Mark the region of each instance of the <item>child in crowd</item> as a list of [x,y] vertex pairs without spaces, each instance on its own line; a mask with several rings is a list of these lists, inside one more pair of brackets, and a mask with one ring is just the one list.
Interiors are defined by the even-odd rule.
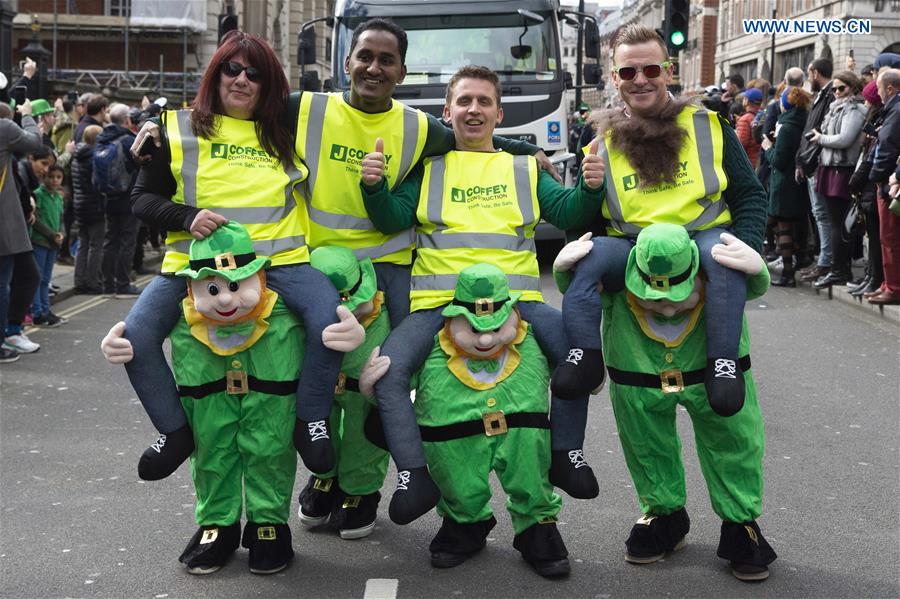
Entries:
[[49,310],[49,289],[54,263],[64,237],[62,225],[63,207],[63,200],[61,192],[64,176],[64,170],[59,165],[51,165],[48,169],[42,184],[34,191],[36,217],[30,236],[41,279],[31,307],[33,324],[51,327],[61,324],[66,321]]

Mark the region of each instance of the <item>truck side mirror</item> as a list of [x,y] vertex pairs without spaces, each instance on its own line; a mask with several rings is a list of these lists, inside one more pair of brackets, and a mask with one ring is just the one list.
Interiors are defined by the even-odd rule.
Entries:
[[316,63],[316,33],[314,27],[307,27],[306,29],[302,29],[298,36],[298,65],[310,65]]
[[572,75],[567,71],[565,71],[563,77],[565,89],[573,89],[574,85]]
[[593,19],[586,19],[584,25],[584,51],[586,57],[595,59],[599,58],[599,47],[600,41],[598,27],[596,23]]
[[584,64],[583,70],[584,80],[586,84],[595,85],[600,82],[602,75],[602,69],[599,64]]

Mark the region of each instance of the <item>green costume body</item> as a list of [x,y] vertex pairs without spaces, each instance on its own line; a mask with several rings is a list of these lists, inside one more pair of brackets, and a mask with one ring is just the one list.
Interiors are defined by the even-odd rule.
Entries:
[[[740,523],[760,517],[763,489],[762,461],[764,450],[763,423],[751,370],[743,371],[746,388],[745,403],[738,413],[727,418],[717,415],[710,407],[701,377],[696,384],[684,384],[681,391],[663,392],[660,373],[676,369],[681,373],[703,370],[706,364],[705,312],[701,304],[693,311],[668,319],[643,310],[630,302],[628,292],[602,293],[603,305],[602,337],[615,341],[607,344],[606,358],[609,368],[634,373],[646,373],[660,383],[654,388],[618,383],[610,370],[610,395],[625,459],[633,480],[642,512],[659,517],[670,514],[685,506],[686,494],[680,442],[676,429],[676,407],[681,404],[691,417],[700,464],[715,513],[723,520]],[[748,296],[759,297],[769,285],[768,271],[764,268],[761,274],[748,278]],[[745,316],[740,341],[740,357],[749,356],[749,335]],[[669,379],[677,388],[677,377]]]
[[[295,419],[295,389],[305,344],[305,331],[279,297],[266,320],[270,326],[254,344],[229,355],[217,355],[203,342],[195,338],[184,314],[170,334],[173,368],[186,415],[194,435],[195,451],[191,456],[192,476],[197,493],[196,520],[200,526],[226,526],[241,521],[242,497],[246,497],[247,521],[260,524],[287,524],[298,457],[292,441]],[[247,394],[230,394],[226,391],[209,391],[195,388],[225,378],[227,373],[245,373],[249,380]],[[264,391],[255,390],[256,380],[277,383]]]
[[[389,454],[368,441],[364,433],[364,425],[369,412],[376,405],[374,398],[368,398],[357,391],[346,388],[341,392],[336,392],[330,425],[336,458],[336,467],[325,474],[316,473],[319,478],[326,479],[336,477],[341,490],[349,496],[367,495],[378,491],[383,484],[389,463]],[[365,340],[361,346],[345,355],[342,363],[341,380],[347,379],[355,381],[358,390],[358,380],[362,369],[374,348],[382,345],[390,332],[390,323],[387,311],[381,300],[384,292],[378,291],[376,295],[380,312],[374,320],[364,324],[366,331]]]
[[[480,427],[485,414],[501,410],[508,421],[511,415],[523,413],[547,414],[549,407],[548,393],[549,367],[528,325],[520,321],[520,328],[527,327],[527,331],[520,331],[514,350],[522,357],[511,373],[497,383],[490,380],[509,367],[507,362],[518,358],[509,348],[497,364],[479,367],[478,361],[466,360],[467,377],[482,381],[482,389],[475,389],[458,378],[449,366],[448,339],[441,343],[442,333],[436,336],[431,352],[413,382],[416,389],[415,411],[418,423],[423,429],[424,449],[429,470],[442,495],[437,507],[438,514],[462,524],[485,521],[493,515],[489,503],[492,494],[489,479],[490,471],[495,471],[507,495],[507,505],[515,533],[519,534],[536,523],[554,521],[561,507],[561,498],[554,492],[547,475],[550,464],[550,430],[545,418],[543,428],[510,426],[506,433],[487,436],[482,426],[480,433],[445,441],[427,441],[426,427],[442,427],[468,421],[478,421]],[[465,360],[460,355],[455,360]]]

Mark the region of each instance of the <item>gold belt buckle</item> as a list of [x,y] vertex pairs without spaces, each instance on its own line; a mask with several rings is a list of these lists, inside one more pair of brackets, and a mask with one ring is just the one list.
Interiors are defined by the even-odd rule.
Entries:
[[661,386],[661,390],[666,393],[680,392],[684,390],[684,384],[681,370],[676,369],[671,369],[660,372]]
[[358,508],[361,500],[361,496],[351,496],[344,499],[342,506],[343,509],[354,508]]
[[234,370],[230,370],[226,372],[226,390],[228,395],[241,394],[247,394],[249,391],[248,381],[246,372]]
[[345,373],[341,372],[338,377],[336,386],[334,391],[335,395],[341,395],[345,393],[346,387],[346,381],[347,377]]
[[201,545],[208,544],[213,542],[217,539],[219,528],[210,528],[208,529],[204,529],[200,542]]
[[483,414],[482,420],[483,420],[486,436],[494,436],[504,434],[508,431],[506,420],[502,410]]
[[276,532],[274,526],[265,526],[257,528],[257,536],[258,540],[271,541],[276,540]]
[[323,479],[316,477],[313,485],[313,489],[326,493],[330,491],[332,485],[333,479]]

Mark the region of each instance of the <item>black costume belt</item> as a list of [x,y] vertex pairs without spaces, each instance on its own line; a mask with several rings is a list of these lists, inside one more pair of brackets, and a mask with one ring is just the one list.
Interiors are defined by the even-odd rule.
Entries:
[[547,414],[543,412],[526,412],[510,414],[505,414],[499,410],[484,414],[481,419],[462,422],[441,426],[419,426],[422,440],[429,442],[440,442],[453,440],[476,435],[496,436],[506,433],[509,428],[528,428],[549,429],[549,420]]
[[[685,372],[675,369],[666,370],[656,374],[626,371],[620,370],[607,365],[607,369],[610,377],[615,383],[622,385],[660,389],[665,393],[680,392],[687,386],[703,383],[705,376],[705,369],[701,369]],[[751,360],[749,354],[738,359],[738,365],[742,372],[751,368]]]
[[178,385],[179,396],[187,396],[196,399],[200,399],[215,393],[226,392],[230,395],[242,395],[252,391],[273,395],[291,395],[297,392],[298,379],[283,381],[273,381],[260,379],[240,371],[227,371],[227,376],[217,380],[194,386]]

